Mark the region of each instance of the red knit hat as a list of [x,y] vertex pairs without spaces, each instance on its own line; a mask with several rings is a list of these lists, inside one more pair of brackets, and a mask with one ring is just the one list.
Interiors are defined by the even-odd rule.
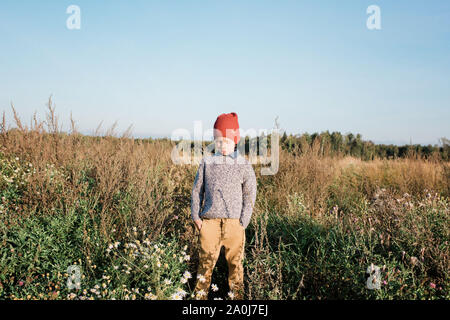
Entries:
[[234,112],[229,113],[224,113],[218,116],[214,124],[214,139],[220,136],[230,138],[228,139],[234,140],[235,144],[239,143],[240,137],[238,118],[237,114]]

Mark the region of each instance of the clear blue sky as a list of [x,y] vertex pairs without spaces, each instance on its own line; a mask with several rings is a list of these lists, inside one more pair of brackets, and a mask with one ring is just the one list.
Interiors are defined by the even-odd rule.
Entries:
[[[67,130],[71,111],[80,131],[91,134],[103,119],[103,130],[109,127],[117,120],[119,133],[132,124],[134,136],[169,136],[176,128],[185,128],[193,132],[193,121],[202,120],[205,127],[211,127],[219,113],[237,112],[242,129],[271,129],[276,115],[281,126],[287,133],[320,132],[325,130],[358,133],[365,139],[379,142],[437,144],[440,137],[450,137],[450,0],[424,1],[399,0],[383,1],[313,1],[217,0],[111,1],[34,1],[1,0],[0,5],[0,110],[6,110],[7,119],[12,123],[11,101],[24,122],[29,123],[35,110],[39,119],[45,119],[47,98],[52,94],[59,117]],[[76,3],[81,9],[81,30],[66,29],[66,7]],[[381,10],[381,30],[366,29],[367,6],[377,4]]]

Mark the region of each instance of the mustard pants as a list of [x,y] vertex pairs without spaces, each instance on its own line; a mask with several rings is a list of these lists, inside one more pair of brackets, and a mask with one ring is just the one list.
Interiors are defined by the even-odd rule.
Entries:
[[220,253],[222,245],[225,247],[225,255],[228,266],[228,283],[231,291],[234,295],[234,299],[243,299],[244,290],[243,279],[243,264],[245,240],[245,229],[240,223],[239,219],[220,218],[208,219],[204,218],[202,224],[199,235],[200,250],[199,253],[199,263],[197,273],[197,281],[195,291],[197,299],[207,299],[207,296],[211,282],[212,273]]

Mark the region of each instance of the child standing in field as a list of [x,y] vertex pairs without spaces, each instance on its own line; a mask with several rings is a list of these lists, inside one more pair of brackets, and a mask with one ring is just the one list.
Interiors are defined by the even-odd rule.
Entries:
[[238,118],[235,112],[217,116],[214,126],[215,154],[203,158],[199,166],[195,179],[192,191],[191,208],[191,216],[199,232],[200,249],[199,254],[199,263],[197,273],[197,283],[195,289],[197,299],[206,299],[210,286],[212,273],[220,253],[221,246],[225,246],[225,255],[228,266],[228,282],[230,289],[229,295],[235,299],[243,299],[244,288],[243,279],[243,262],[245,242],[245,229],[249,224],[256,198],[256,177],[252,166],[235,148],[240,139]]

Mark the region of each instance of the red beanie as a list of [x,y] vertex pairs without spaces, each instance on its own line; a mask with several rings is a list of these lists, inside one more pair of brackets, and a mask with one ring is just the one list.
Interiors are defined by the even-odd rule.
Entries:
[[[232,140],[237,144],[240,140],[240,136],[238,118],[237,114],[234,112],[229,113],[224,113],[218,116],[214,124],[214,138],[217,138],[219,136],[226,137]],[[227,128],[228,130],[228,137],[227,134]]]

